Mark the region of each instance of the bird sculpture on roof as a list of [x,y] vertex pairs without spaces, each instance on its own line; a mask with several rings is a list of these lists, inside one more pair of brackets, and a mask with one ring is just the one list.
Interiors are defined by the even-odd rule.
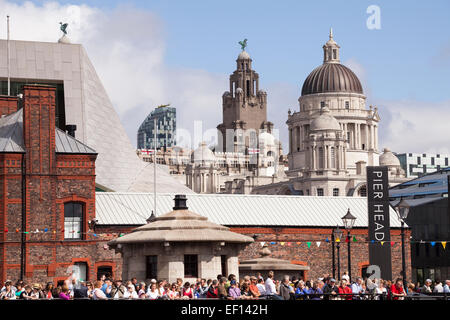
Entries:
[[67,33],[66,28],[68,27],[68,23],[64,23],[64,25],[61,21],[60,24],[60,29],[64,34],[65,36]]
[[237,42],[241,45],[241,49],[244,51],[247,46],[247,39],[245,39],[242,41]]

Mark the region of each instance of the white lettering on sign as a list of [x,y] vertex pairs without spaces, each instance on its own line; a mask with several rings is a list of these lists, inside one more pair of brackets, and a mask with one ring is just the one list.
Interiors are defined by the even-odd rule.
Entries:
[[374,204],[375,210],[374,212],[377,213],[384,213],[384,209],[383,204]]
[[374,220],[379,220],[384,221],[384,215],[374,215]]
[[378,241],[383,241],[385,238],[385,234],[382,232],[375,232],[375,239]]

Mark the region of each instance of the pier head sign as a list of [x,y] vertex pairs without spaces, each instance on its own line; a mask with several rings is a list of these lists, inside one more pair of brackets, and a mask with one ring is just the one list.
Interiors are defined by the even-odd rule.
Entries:
[[369,222],[368,226],[369,236],[369,261],[370,265],[377,265],[380,269],[382,279],[392,279],[392,270],[390,236],[390,220],[389,209],[390,211],[389,198],[388,171],[386,166],[367,166],[367,186],[368,208],[368,214]]

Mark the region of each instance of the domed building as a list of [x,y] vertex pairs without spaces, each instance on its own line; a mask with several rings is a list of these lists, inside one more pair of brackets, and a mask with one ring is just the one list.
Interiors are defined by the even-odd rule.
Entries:
[[[378,129],[380,118],[376,107],[366,108],[366,99],[361,82],[353,71],[340,63],[340,47],[334,40],[332,30],[330,30],[329,39],[323,47],[323,63],[312,71],[304,80],[299,100],[299,112],[288,113],[289,143],[289,152],[288,157],[289,169],[286,173],[290,181],[276,186],[264,186],[254,189],[254,193],[265,194],[273,193],[286,194],[329,196],[366,196],[366,166],[378,166],[380,162],[378,139]],[[390,176],[400,181],[390,181],[395,184],[403,181],[404,177],[399,170],[397,174]],[[277,187],[277,192],[272,188]]]

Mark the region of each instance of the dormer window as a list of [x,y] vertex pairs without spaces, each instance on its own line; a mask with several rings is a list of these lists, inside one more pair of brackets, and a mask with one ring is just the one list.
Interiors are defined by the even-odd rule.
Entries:
[[333,59],[337,59],[337,50],[335,49],[333,49]]

